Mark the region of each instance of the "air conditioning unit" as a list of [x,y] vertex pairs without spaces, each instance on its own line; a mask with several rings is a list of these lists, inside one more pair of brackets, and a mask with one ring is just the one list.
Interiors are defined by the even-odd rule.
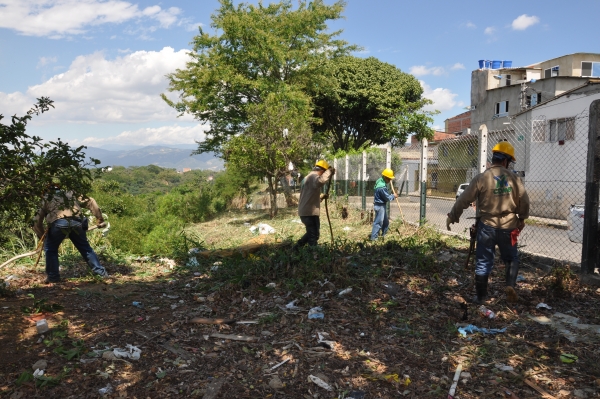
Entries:
[[469,108],[469,110],[475,110],[476,109],[476,105],[471,105]]

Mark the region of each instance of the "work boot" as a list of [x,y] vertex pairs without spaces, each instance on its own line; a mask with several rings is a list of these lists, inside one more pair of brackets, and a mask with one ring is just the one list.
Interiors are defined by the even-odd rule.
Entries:
[[518,275],[519,267],[519,261],[513,261],[505,265],[506,273],[505,271],[506,284],[505,291],[507,298],[508,303],[514,303],[518,302],[519,298],[517,293],[515,289],[516,287],[516,283]]
[[481,304],[486,300],[487,296],[487,292],[489,275],[475,275],[476,290],[476,294],[473,298],[472,302],[476,304]]

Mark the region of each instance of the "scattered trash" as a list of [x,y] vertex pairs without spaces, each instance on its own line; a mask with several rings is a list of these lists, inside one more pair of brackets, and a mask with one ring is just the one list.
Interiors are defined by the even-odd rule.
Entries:
[[311,308],[308,313],[308,319],[324,319],[324,313],[322,313],[322,308],[320,307],[313,307],[315,308]]
[[301,223],[303,222],[299,219],[294,219],[290,221],[293,223],[303,224]]
[[36,379],[42,376],[43,376],[44,372],[44,370],[36,369],[33,374],[33,377]]
[[503,371],[512,371],[515,369],[511,366],[510,366],[499,363],[500,364],[495,364],[495,366],[498,370]]
[[46,319],[41,319],[36,322],[36,326],[37,332],[38,334],[42,334],[50,330],[47,322]]
[[448,394],[448,399],[454,399],[454,397],[460,376],[460,375],[462,371],[462,363],[459,363],[455,372],[455,373],[451,387]]
[[196,257],[190,257],[187,263],[186,264],[187,267],[198,267],[199,265],[199,263]]
[[251,226],[249,230],[253,233],[257,233],[261,235],[268,234],[272,234],[276,232],[274,228],[267,224],[261,223],[259,223],[259,224],[255,226]]
[[176,262],[174,260],[167,258],[160,258],[159,261],[160,262],[167,265],[170,269],[172,269],[176,266]]
[[216,319],[196,317],[190,320],[191,323],[204,324],[220,325],[225,324],[232,324],[236,322],[234,319]]
[[278,376],[274,376],[269,382],[269,386],[273,389],[281,389],[285,387],[285,385]]
[[[561,313],[556,312],[550,318],[545,316],[537,316],[529,315],[528,317],[532,320],[540,324],[547,324],[569,340],[571,342],[581,341],[586,342],[592,341],[592,338],[598,339],[600,334],[600,325],[583,324],[579,324],[579,318]],[[568,329],[567,325],[573,329],[579,330],[580,334],[575,333]],[[594,333],[597,337],[592,337],[590,333]]]
[[211,271],[217,271],[222,264],[222,262],[220,261],[216,261],[218,262],[214,262],[212,268],[211,266]]
[[118,358],[128,358],[133,360],[137,360],[139,359],[141,354],[141,350],[135,346],[131,345],[132,344],[127,344],[125,349],[115,348],[113,351],[114,355]]
[[521,282],[526,281],[525,277],[521,275],[518,275],[516,280],[517,282]]
[[483,317],[491,319],[495,318],[496,315],[495,314],[492,310],[488,309],[483,305],[481,305],[478,309],[480,313]]
[[326,347],[328,349],[334,349],[336,342],[331,340],[330,335],[326,332],[317,332],[318,339],[317,343],[321,345]]
[[270,283],[265,286],[268,288],[276,288],[276,283]]
[[313,375],[309,375],[309,381],[310,381],[322,388],[327,390],[328,391],[332,391],[334,390],[332,386],[327,383],[320,378]]
[[538,304],[537,304],[536,308],[539,309],[547,309],[549,310],[553,308],[548,305],[544,303],[540,303]]
[[132,305],[138,308],[143,309],[144,307],[142,303],[140,302],[135,301],[131,303],[133,304]]
[[248,336],[237,334],[227,334],[213,333],[209,336],[213,338],[226,339],[237,341],[242,341],[251,342],[256,341],[259,339],[257,338],[252,336]]
[[342,229],[345,231],[349,231],[353,230],[349,227],[347,226]]
[[106,395],[112,393],[112,389],[113,391],[111,384],[107,384],[107,386],[103,388],[100,388],[98,391],[100,395]]
[[578,357],[575,355],[566,353],[562,353],[560,356],[560,360],[564,363],[572,363],[578,360]]
[[467,333],[471,333],[480,332],[484,334],[490,334],[503,333],[506,331],[506,327],[501,329],[494,329],[480,328],[476,326],[472,325],[467,325],[469,326],[458,328],[458,332],[464,337],[466,337]]
[[191,248],[188,252],[188,254],[193,255],[194,255],[200,252],[200,249],[198,248]]
[[285,306],[287,309],[294,310],[299,309],[299,307],[295,306],[295,304],[297,301],[298,300],[294,300],[290,302]]
[[47,361],[42,359],[35,362],[32,367],[33,370],[45,370],[47,367]]
[[270,371],[272,371],[276,369],[286,363],[290,360],[292,359],[290,358],[288,358],[286,359],[281,362],[277,364],[272,367],[271,367]]
[[338,294],[340,297],[345,295],[351,292],[352,290],[352,288],[350,287],[348,288],[347,288],[343,290]]

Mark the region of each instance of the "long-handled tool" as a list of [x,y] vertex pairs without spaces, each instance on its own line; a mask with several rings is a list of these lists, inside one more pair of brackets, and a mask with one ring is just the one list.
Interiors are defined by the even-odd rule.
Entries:
[[476,223],[469,227],[470,239],[470,241],[469,252],[468,252],[465,264],[465,270],[468,270],[470,259],[474,251],[475,247],[477,232],[477,227]]
[[328,200],[332,177],[333,177],[333,173],[332,173],[329,178],[328,183],[326,190],[325,197],[325,208],[329,226],[331,238],[331,243],[333,246],[334,240],[334,239],[330,217],[328,210]]
[[[43,235],[38,242],[36,250],[19,255],[12,258],[1,264],[0,267],[1,268],[17,260],[28,256],[32,256],[38,254],[35,265],[37,265],[40,259],[44,243],[48,230],[47,228]],[[95,230],[95,229],[107,227],[107,231],[110,227],[110,223],[104,222],[100,224],[90,227],[87,231]]]
[[400,211],[401,215],[402,223],[405,224],[405,220],[404,219],[402,210],[397,196],[394,188],[393,181],[390,181],[390,184],[392,189],[392,193],[394,194],[396,202]]

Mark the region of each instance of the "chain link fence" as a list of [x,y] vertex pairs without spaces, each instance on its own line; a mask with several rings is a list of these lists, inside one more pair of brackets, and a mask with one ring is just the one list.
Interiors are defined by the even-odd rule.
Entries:
[[[492,149],[499,141],[506,140],[515,147],[514,171],[522,178],[531,202],[530,217],[519,239],[521,252],[553,259],[576,263],[581,263],[583,231],[583,206],[585,198],[589,119],[588,110],[581,110],[578,114],[569,117],[553,119],[531,113],[522,118],[507,118],[500,129],[485,131],[473,130],[468,134],[427,144],[425,154],[421,143],[393,150],[391,155],[386,153],[386,148],[375,148],[364,153],[337,159],[336,196],[347,196],[349,205],[367,211],[372,209],[374,183],[381,175],[381,171],[390,165],[396,176],[393,183],[397,192],[401,191],[400,202],[404,219],[411,223],[419,223],[423,217],[425,222],[441,231],[446,231],[446,215],[463,189],[479,171],[490,166]],[[452,225],[453,231],[468,237],[468,227],[475,222],[476,204],[472,204],[463,214],[460,223]],[[400,217],[400,211],[394,206],[390,209],[392,218]],[[421,180],[426,172],[426,190],[421,193]],[[422,158],[426,160],[426,168],[423,168]]]

